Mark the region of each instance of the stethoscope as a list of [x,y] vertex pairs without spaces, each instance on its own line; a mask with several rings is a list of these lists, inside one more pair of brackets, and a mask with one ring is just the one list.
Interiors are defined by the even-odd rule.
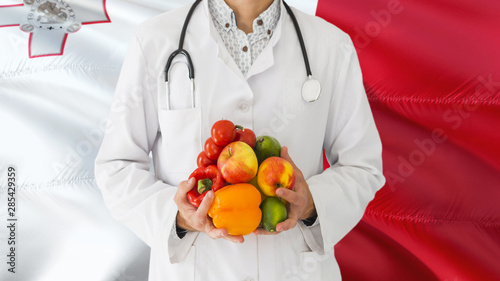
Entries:
[[[192,107],[195,108],[195,100],[194,89],[195,85],[194,80],[194,67],[190,55],[183,47],[187,26],[196,7],[202,0],[196,0],[191,7],[186,17],[181,33],[178,49],[173,52],[168,59],[165,69],[166,97],[167,97],[166,104],[166,109],[170,110],[169,74],[173,59],[180,54],[184,56],[186,60],[185,63],[188,69],[188,73],[191,84],[191,97]],[[305,65],[307,75],[307,79],[303,84],[301,91],[302,98],[307,102],[313,102],[317,100],[321,93],[321,87],[320,83],[317,79],[313,78],[309,63],[309,62],[302,35],[298,23],[294,14],[288,5],[283,0],[283,4],[288,13],[291,18],[298,37]]]

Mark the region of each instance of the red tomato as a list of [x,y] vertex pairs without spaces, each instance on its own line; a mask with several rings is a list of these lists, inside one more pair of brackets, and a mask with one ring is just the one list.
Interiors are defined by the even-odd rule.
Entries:
[[216,145],[221,146],[223,147],[232,142],[233,142],[236,136],[236,128],[233,122],[232,122],[228,120],[220,120],[216,122],[215,122],[211,129],[211,136]]
[[211,137],[209,137],[206,141],[204,145],[204,150],[207,157],[211,160],[212,160],[216,161],[224,147],[220,146],[217,145]]
[[211,165],[216,165],[217,162],[213,160],[209,159],[204,150],[198,155],[197,160],[197,166],[200,167],[205,167]]
[[237,129],[236,132],[237,135],[236,136],[235,141],[241,141],[247,143],[250,147],[254,148],[256,143],[256,136],[254,132],[251,129],[245,128],[241,129]]

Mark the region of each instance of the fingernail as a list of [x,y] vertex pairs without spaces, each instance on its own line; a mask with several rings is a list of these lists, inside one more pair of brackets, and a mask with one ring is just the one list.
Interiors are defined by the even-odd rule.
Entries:
[[281,188],[277,188],[279,189],[276,189],[276,195],[281,196],[282,195],[282,191]]
[[213,191],[208,191],[207,195],[209,199],[210,197],[210,199],[213,198],[214,194]]

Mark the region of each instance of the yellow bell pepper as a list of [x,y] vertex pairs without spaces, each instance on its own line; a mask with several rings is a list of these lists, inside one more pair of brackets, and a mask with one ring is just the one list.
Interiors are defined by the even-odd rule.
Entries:
[[229,185],[219,190],[214,193],[214,200],[209,209],[208,214],[213,220],[215,227],[219,228],[226,228],[230,235],[246,235],[252,233],[259,225],[262,217],[262,213],[259,207],[261,200],[261,194],[253,185],[246,183],[238,183],[240,184]]

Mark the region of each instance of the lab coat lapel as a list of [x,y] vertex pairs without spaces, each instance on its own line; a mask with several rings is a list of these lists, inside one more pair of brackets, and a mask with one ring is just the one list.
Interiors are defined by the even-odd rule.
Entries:
[[[273,44],[271,44],[273,40],[271,40],[268,44],[258,56],[249,69],[246,75],[246,79],[248,79],[254,75],[258,74],[262,72],[263,72],[269,68],[274,65],[274,56],[273,52],[274,48]],[[274,39],[274,35],[278,34],[274,34],[272,38],[273,39]]]
[[265,71],[274,65],[274,48],[277,43],[280,39],[282,30],[282,23],[286,14],[282,1],[280,1],[280,17],[276,27],[272,36],[269,42],[262,52],[259,55],[247,72],[246,79],[248,79],[254,75],[261,73]]
[[222,40],[215,27],[210,14],[208,6],[208,1],[203,1],[203,7],[205,12],[208,19],[209,28],[211,37],[215,42],[217,46],[217,56],[238,78],[242,80],[246,80],[241,71],[230,54],[227,50],[223,41]]

